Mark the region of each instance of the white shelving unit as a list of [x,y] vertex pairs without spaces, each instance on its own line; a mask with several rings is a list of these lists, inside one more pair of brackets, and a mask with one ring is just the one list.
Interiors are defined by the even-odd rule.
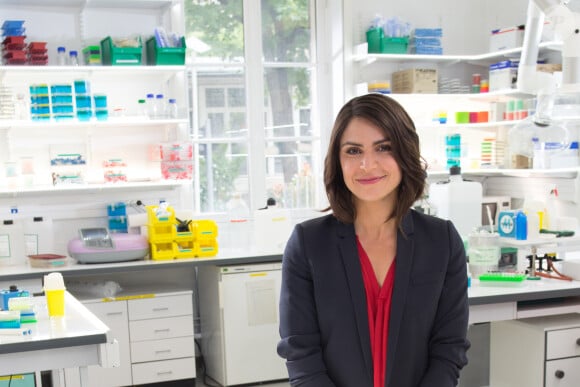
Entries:
[[[106,37],[122,37],[141,36],[143,41],[154,34],[155,27],[162,26],[167,32],[184,33],[183,0],[60,0],[49,2],[37,0],[3,1],[0,6],[3,20],[23,20],[27,42],[46,42],[49,60],[47,66],[0,66],[0,84],[10,89],[13,95],[23,94],[25,102],[30,103],[29,86],[36,84],[72,84],[77,80],[85,80],[90,87],[90,94],[106,94],[109,116],[107,120],[80,121],[74,118],[67,121],[19,119],[0,120],[0,212],[3,219],[43,215],[54,220],[55,238],[55,253],[66,254],[66,243],[76,236],[80,227],[107,226],[106,206],[111,203],[140,200],[145,204],[153,204],[165,199],[177,208],[193,209],[192,180],[164,180],[152,147],[169,142],[191,142],[186,65],[146,66],[143,53],[142,65],[84,66],[56,66],[56,53],[58,45],[81,52],[87,45],[97,45]],[[58,184],[54,186],[50,162],[54,153],[63,153],[63,148],[85,156],[87,165],[82,167],[85,175],[84,183]],[[180,106],[178,119],[148,119],[138,112],[138,99],[145,99],[147,93],[162,94],[167,98],[175,98]],[[105,183],[103,160],[120,159],[126,163],[127,182]],[[19,173],[24,159],[33,165],[33,173]],[[8,163],[15,163],[17,171],[16,177],[7,175]]]
[[[477,155],[473,154],[480,151],[479,145],[484,138],[496,138],[500,146],[504,146],[503,152],[504,156],[503,160],[498,160],[498,167],[509,167],[509,145],[507,141],[507,132],[520,120],[506,121],[493,121],[482,123],[471,123],[459,124],[455,122],[455,111],[490,111],[491,104],[518,99],[527,99],[535,97],[515,89],[507,89],[487,93],[451,94],[391,94],[390,96],[400,102],[412,117],[422,140],[422,153],[439,168],[445,159],[444,153],[445,145],[444,138],[447,134],[462,133],[462,148],[468,148],[469,158],[475,160]],[[489,64],[506,59],[518,59],[522,51],[522,47],[499,51],[465,55],[425,55],[403,54],[369,54],[367,42],[355,46],[352,57],[354,64],[355,79],[359,81],[355,86],[355,94],[360,95],[368,92],[368,84],[378,73],[383,75],[384,79],[390,79],[392,72],[411,67],[437,68],[440,74],[453,68],[453,76],[461,77],[477,71],[486,79]],[[561,42],[549,41],[540,44],[540,55],[547,55],[561,50]],[[447,123],[441,124],[432,121],[438,110],[447,112]],[[500,169],[480,169],[485,176],[504,176]],[[472,171],[471,162],[465,164],[463,169]]]

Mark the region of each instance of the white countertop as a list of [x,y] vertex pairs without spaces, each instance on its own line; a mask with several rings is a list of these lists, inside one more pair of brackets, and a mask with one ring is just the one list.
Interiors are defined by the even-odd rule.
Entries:
[[23,336],[5,335],[0,334],[0,375],[73,367],[82,367],[94,364],[99,364],[101,359],[100,346],[108,342],[108,327],[103,323],[79,301],[69,293],[65,291],[65,316],[56,318],[49,318],[46,303],[45,297],[33,297],[38,322],[22,324],[22,330],[30,329],[31,333]]

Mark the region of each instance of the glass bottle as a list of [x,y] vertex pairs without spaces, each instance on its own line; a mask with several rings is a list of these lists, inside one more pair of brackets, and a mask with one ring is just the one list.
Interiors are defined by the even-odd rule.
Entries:
[[156,113],[154,117],[155,118],[164,118],[166,110],[164,95],[162,94],[157,94],[155,98]]
[[148,93],[146,96],[146,106],[147,116],[151,119],[155,118],[157,114],[155,101],[155,97],[153,93]]
[[168,118],[175,119],[179,118],[178,117],[178,107],[176,101],[176,99],[170,98],[168,101],[167,114]]
[[60,45],[57,49],[57,65],[61,66],[65,66],[67,64],[66,49],[65,47],[61,46]]
[[78,55],[77,51],[73,50],[72,49],[69,53],[69,64],[72,66],[78,66],[79,64],[78,59]]

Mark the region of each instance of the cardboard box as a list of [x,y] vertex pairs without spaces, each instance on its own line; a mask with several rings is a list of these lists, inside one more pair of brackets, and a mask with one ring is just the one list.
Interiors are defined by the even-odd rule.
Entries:
[[491,52],[511,49],[523,46],[524,30],[524,25],[520,25],[511,27],[493,30],[490,39],[490,50]]
[[438,74],[436,69],[427,69],[413,68],[392,73],[392,89],[393,93],[413,93],[434,94],[438,94]]

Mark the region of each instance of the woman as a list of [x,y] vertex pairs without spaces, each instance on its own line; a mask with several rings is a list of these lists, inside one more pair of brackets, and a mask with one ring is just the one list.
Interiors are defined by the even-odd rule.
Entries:
[[419,140],[412,121],[404,109],[391,98],[378,94],[368,94],[351,100],[343,106],[336,119],[325,161],[324,180],[332,214],[304,222],[295,227],[284,252],[280,310],[280,330],[279,355],[285,358],[292,386],[318,387],[444,387],[457,385],[460,370],[466,364],[468,312],[466,256],[461,238],[451,222],[419,213],[410,208],[422,196],[425,188],[426,171],[420,155]]

